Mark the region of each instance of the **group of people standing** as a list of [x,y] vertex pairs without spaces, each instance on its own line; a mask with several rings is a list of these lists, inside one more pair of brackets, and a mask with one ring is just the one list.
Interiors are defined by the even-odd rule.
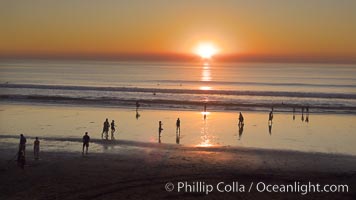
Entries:
[[[26,145],[27,141],[26,137],[22,134],[20,134],[20,138],[19,147],[17,154],[16,153],[17,158],[17,162],[19,167],[23,169],[26,163]],[[34,159],[37,160],[39,159],[40,143],[38,137],[36,137],[34,143]]]
[[115,139],[114,134],[116,130],[115,126],[116,128],[115,122],[113,119],[111,123],[110,124],[108,119],[107,117],[103,124],[103,131],[101,136],[103,140],[105,136],[106,141],[107,139],[108,141],[109,133],[109,127],[111,130],[111,140],[114,140]]
[[[181,123],[180,118],[177,118],[176,125],[176,143],[178,144],[180,143],[180,139]],[[158,142],[161,143],[161,134],[163,130],[163,125],[162,121],[159,121],[158,134]]]

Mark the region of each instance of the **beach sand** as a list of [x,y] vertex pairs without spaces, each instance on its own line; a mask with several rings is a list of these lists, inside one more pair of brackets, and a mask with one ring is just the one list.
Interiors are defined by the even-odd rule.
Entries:
[[[210,148],[177,146],[166,144],[159,144],[133,145],[117,142],[121,149],[102,153],[90,153],[83,157],[80,152],[41,152],[40,160],[33,160],[31,148],[27,152],[27,164],[23,170],[16,166],[16,162],[9,160],[16,151],[16,146],[1,146],[0,175],[0,199],[194,199],[198,198],[211,199],[300,199],[304,197],[311,199],[355,199],[356,175],[356,160],[354,156],[330,154],[244,148],[239,148],[232,150],[228,148]],[[240,184],[246,184],[246,191],[251,182],[257,183],[262,181],[266,184],[292,184],[296,181],[302,183],[337,184],[348,184],[349,192],[339,193],[311,193],[304,195],[297,193],[271,193],[265,192],[261,193],[254,190],[250,192],[221,193],[214,191],[208,194],[202,193],[191,193],[174,191],[170,192],[165,191],[165,184],[170,181],[176,186],[179,181],[186,181],[191,182],[200,181],[214,185],[219,182],[231,183],[236,181]],[[110,142],[102,142],[103,145],[111,146]],[[80,142],[77,149],[81,149]]]
[[[135,111],[131,109],[87,107],[72,106],[3,104],[1,105],[0,166],[0,199],[51,199],[203,199],[300,199],[304,197],[308,199],[355,199],[356,175],[356,162],[352,137],[352,116],[337,116],[313,115],[313,121],[308,124],[292,120],[290,114],[276,113],[273,134],[269,135],[265,122],[266,115],[262,113],[245,113],[246,122],[244,135],[239,141],[235,126],[237,113],[212,112],[204,122],[200,111],[146,110],[142,110],[140,120],[135,120]],[[348,186],[348,192],[324,193],[313,192],[303,195],[301,190],[296,192],[258,192],[256,187],[257,183],[272,184],[308,184],[309,180],[313,184],[340,184]],[[104,118],[118,119],[118,133],[116,141],[107,141],[99,139]],[[24,133],[27,138],[27,163],[24,170],[18,168],[15,158],[18,146],[19,133]],[[177,191],[178,182],[187,182],[191,185],[197,182],[214,186],[214,191],[208,194],[203,192]],[[245,187],[243,191],[219,193],[215,185],[220,182],[230,184],[237,182]],[[81,137],[87,130],[92,138],[88,155],[81,156]],[[183,122],[181,144],[175,144],[175,121],[178,114]],[[35,136],[39,136],[41,141],[40,160],[33,160],[32,144]],[[157,143],[157,123],[161,118],[165,122],[161,145]],[[166,192],[165,185],[171,181],[176,188],[171,192]],[[215,141],[203,136],[215,136],[220,140]],[[336,130],[329,127],[334,123],[339,123]],[[248,192],[251,182],[253,184],[252,191]],[[326,120],[330,126],[324,126]],[[217,131],[220,126],[222,131]]]

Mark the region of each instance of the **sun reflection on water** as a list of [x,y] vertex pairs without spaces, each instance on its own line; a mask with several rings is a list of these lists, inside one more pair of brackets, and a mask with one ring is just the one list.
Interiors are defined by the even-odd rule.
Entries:
[[212,142],[213,136],[210,135],[208,129],[208,121],[206,117],[206,116],[210,114],[210,112],[204,111],[200,113],[204,116],[204,118],[200,133],[202,135],[200,136],[201,142],[195,146],[200,147],[207,147],[214,146]]
[[[210,82],[212,80],[210,67],[209,63],[204,63],[203,68],[202,66],[202,70],[201,81],[206,82]],[[213,88],[210,86],[205,85],[200,87],[200,90],[210,90]]]
[[213,146],[211,143],[210,139],[208,135],[203,135],[202,137],[201,135],[201,140],[202,140],[200,144],[196,145],[199,147],[209,147]]
[[213,89],[209,86],[202,86],[201,85],[200,90],[210,90]]

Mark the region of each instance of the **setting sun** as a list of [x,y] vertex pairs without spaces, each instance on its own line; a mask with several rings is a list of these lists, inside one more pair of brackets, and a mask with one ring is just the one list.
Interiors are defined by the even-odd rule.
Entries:
[[218,52],[218,50],[213,44],[207,43],[201,43],[203,44],[199,44],[196,49],[196,54],[200,56],[201,58],[205,59],[209,59]]

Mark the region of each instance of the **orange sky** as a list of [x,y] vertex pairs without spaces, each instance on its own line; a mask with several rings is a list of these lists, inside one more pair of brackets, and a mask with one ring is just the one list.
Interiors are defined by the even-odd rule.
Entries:
[[201,42],[210,42],[219,47],[221,53],[217,57],[233,60],[292,60],[356,62],[356,9],[356,1],[346,0],[272,0],[266,1],[258,0],[240,1],[228,0],[214,1],[200,0],[192,1],[184,0],[176,1],[154,0],[124,0],[120,1],[108,0],[64,0],[58,1],[38,0],[34,1],[28,0],[19,1],[3,0],[0,3],[0,57],[72,57],[137,58],[180,58],[192,56],[194,47]]

